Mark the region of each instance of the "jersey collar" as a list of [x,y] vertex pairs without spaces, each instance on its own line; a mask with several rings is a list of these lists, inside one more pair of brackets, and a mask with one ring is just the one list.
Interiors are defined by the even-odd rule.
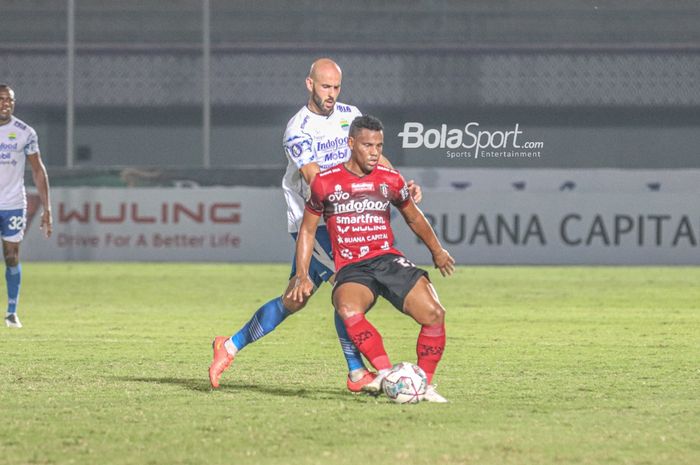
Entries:
[[376,170],[377,172],[377,167],[369,173],[364,175],[359,175],[351,171],[346,167],[345,163],[341,163],[343,169],[350,175],[358,179],[365,179],[370,177],[375,174]]

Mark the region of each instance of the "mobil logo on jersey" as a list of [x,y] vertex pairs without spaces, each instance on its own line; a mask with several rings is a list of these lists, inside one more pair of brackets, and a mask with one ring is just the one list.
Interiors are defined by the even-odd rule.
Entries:
[[346,149],[341,149],[343,150],[329,152],[323,155],[323,159],[319,162],[319,166],[323,169],[327,169],[347,161],[349,155]]

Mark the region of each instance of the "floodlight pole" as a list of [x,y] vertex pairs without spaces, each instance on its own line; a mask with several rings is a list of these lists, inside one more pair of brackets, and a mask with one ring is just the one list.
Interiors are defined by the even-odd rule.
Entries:
[[211,106],[210,83],[211,40],[210,35],[210,0],[202,0],[203,18],[203,54],[202,58],[203,66],[203,120],[202,129],[203,133],[202,162],[204,168],[210,168],[211,164],[210,157],[211,125]]
[[71,169],[74,165],[74,137],[75,115],[74,90],[75,62],[75,0],[67,0],[67,63],[66,86],[67,93],[66,114],[66,166]]

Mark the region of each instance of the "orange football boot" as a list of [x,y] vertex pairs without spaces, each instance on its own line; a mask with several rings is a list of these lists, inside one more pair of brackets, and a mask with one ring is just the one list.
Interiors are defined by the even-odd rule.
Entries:
[[212,343],[213,351],[213,359],[209,369],[209,377],[212,388],[219,388],[219,381],[224,371],[230,366],[234,359],[234,356],[230,355],[224,346],[225,341],[229,338],[222,336],[216,336]]
[[373,372],[368,371],[362,378],[357,381],[352,381],[349,374],[347,380],[347,387],[351,392],[356,393],[362,392],[364,386],[370,383],[376,378],[377,374]]

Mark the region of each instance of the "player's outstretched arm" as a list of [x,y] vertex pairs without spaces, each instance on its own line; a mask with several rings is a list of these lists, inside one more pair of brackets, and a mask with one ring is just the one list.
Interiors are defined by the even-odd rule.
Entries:
[[49,182],[47,172],[39,153],[29,154],[28,157],[32,171],[33,180],[39,194],[43,208],[41,219],[41,228],[43,231],[46,238],[50,238],[52,231],[52,218],[50,201]]
[[435,267],[438,268],[443,276],[450,276],[454,271],[454,267],[455,261],[448,251],[443,248],[437,236],[420,209],[416,206],[414,202],[409,201],[399,210],[410,228],[425,244],[431,252]]
[[320,221],[320,216],[311,213],[307,210],[304,214],[297,238],[296,249],[296,274],[294,278],[294,286],[286,297],[297,302],[303,302],[312,294],[314,285],[309,276],[309,268],[315,240],[315,236],[318,225]]

